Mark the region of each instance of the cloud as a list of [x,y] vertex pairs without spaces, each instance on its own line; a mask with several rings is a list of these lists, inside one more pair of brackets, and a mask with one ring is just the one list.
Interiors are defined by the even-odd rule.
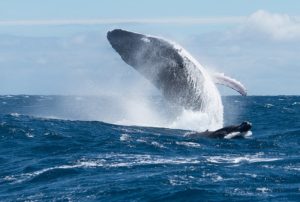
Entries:
[[[272,13],[260,10],[247,17],[246,21],[226,30],[217,30],[199,34],[183,45],[194,54],[199,60],[206,68],[213,68],[242,82],[248,90],[249,94],[264,95],[293,94],[300,94],[299,82],[300,72],[300,60],[299,56],[300,48],[300,18],[284,14]],[[233,91],[225,91],[231,95]]]
[[[166,27],[164,31],[159,30],[160,26],[142,26],[142,24],[122,25],[125,29],[132,29],[138,32],[155,34],[169,38],[179,43],[189,51],[206,67],[215,69],[242,82],[248,90],[249,94],[300,94],[299,82],[300,72],[300,59],[298,55],[300,51],[300,19],[289,15],[272,13],[260,10],[247,17],[227,18],[181,18],[149,20],[133,20],[130,22],[165,23],[195,23],[195,26],[181,27],[185,29],[179,29],[180,26]],[[151,87],[134,69],[127,66],[114,51],[106,40],[106,31],[119,25],[110,26],[100,26],[96,31],[89,28],[79,33],[79,29],[71,30],[71,35],[54,37],[50,36],[40,37],[12,36],[0,35],[0,62],[1,66],[0,83],[0,93],[28,93],[37,94],[42,92],[48,94],[96,94],[100,91],[126,92],[140,82]],[[16,25],[59,25],[71,23],[124,23],[130,21],[113,19],[115,20],[92,21],[15,21]],[[202,23],[236,23],[231,26],[212,26],[214,29],[204,30],[208,26],[197,26]],[[228,95],[235,92],[229,90]],[[51,31],[58,29],[54,26]],[[10,25],[15,24],[11,20]],[[5,24],[1,21],[0,26]]]
[[245,17],[239,16],[234,16],[232,17],[210,17],[192,18],[186,17],[188,18],[162,18],[140,19],[70,19],[64,20],[66,19],[56,20],[0,20],[0,26],[39,26],[48,25],[52,26],[59,25],[88,25],[111,24],[131,24],[129,23],[138,24],[231,24],[242,23],[245,19]]
[[259,10],[248,17],[244,24],[239,28],[238,32],[235,32],[235,34],[239,32],[239,34],[248,35],[245,33],[250,32],[257,35],[262,35],[266,38],[277,41],[281,41],[300,40],[300,18],[295,16],[291,16],[286,14],[271,13],[263,10]]

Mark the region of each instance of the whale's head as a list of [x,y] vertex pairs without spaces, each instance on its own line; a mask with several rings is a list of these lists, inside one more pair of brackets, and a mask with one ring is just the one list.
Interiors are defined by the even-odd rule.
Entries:
[[[109,31],[107,34],[107,38],[113,48],[117,51],[124,61],[131,65],[135,66],[140,62],[144,62],[145,60],[141,54],[147,51],[153,44],[150,44],[150,38],[144,35],[119,29],[114,29],[116,30]],[[140,59],[143,58],[143,60]]]
[[161,85],[161,80],[168,80],[168,78],[160,78],[165,76],[165,72],[171,67],[176,66],[183,67],[183,59],[176,48],[172,44],[165,40],[160,38],[136,33],[120,29],[115,29],[107,33],[107,38],[113,48],[121,57],[125,62],[134,68],[153,83],[157,87],[160,89]]
[[119,29],[114,29],[116,30],[109,31],[107,34],[107,38],[110,43],[114,49],[118,52],[122,52],[126,50],[128,52],[134,51],[137,48],[139,40],[137,39],[142,38],[143,35],[134,33]]
[[246,121],[242,122],[238,128],[239,132],[247,132],[248,131],[252,128],[252,124],[250,122]]

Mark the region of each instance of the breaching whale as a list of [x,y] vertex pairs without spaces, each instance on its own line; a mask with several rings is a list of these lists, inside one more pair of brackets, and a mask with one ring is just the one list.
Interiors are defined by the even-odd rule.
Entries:
[[211,74],[182,47],[175,43],[159,37],[150,36],[119,29],[115,29],[107,33],[107,38],[111,45],[126,63],[135,69],[152,83],[155,87],[159,89],[167,100],[173,103],[181,106],[188,110],[199,111],[204,112],[213,117],[214,121],[223,123],[223,107],[220,95],[215,85],[215,83],[227,86],[235,90],[241,94],[246,96],[246,91],[243,85],[239,82],[222,74]]

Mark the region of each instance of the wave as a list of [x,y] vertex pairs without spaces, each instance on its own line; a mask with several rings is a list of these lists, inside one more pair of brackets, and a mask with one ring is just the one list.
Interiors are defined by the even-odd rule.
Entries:
[[[15,175],[8,175],[3,177],[3,181],[11,183],[21,183],[30,180],[42,180],[44,174],[48,179],[50,175],[54,178],[70,174],[76,173],[75,169],[94,169],[98,168],[105,169],[112,169],[129,168],[145,166],[161,166],[184,165],[188,166],[197,165],[205,165],[205,163],[216,164],[226,164],[239,165],[247,163],[249,164],[256,163],[262,163],[273,162],[282,160],[282,158],[277,158],[267,157],[260,153],[249,155],[240,156],[234,155],[215,156],[189,157],[185,156],[169,157],[160,155],[140,154],[109,153],[99,155],[95,158],[89,158],[83,157],[70,164],[58,165],[30,172],[26,172]],[[221,176],[216,173],[206,173],[204,177],[209,177],[215,182],[224,180]],[[187,142],[183,142],[179,143],[175,143],[181,146],[194,147],[200,148],[198,145]],[[284,168],[287,170],[299,170],[299,168],[295,166],[293,167],[289,166]],[[173,178],[171,184],[175,185],[177,180]]]
[[187,147],[197,148],[201,148],[201,145],[199,143],[191,142],[182,141],[182,142],[177,141],[176,144],[179,145]]
[[101,155],[94,159],[89,159],[83,158],[76,161],[75,163],[71,164],[58,165],[56,166],[45,168],[31,172],[24,173],[17,175],[12,175],[3,177],[4,181],[12,183],[21,183],[25,181],[32,180],[42,175],[53,173],[57,174],[59,170],[70,170],[78,168],[87,169],[103,168],[104,169],[112,169],[125,168],[123,167],[129,168],[143,166],[171,165],[180,165],[184,164],[187,165],[191,165],[201,163],[197,158],[185,157],[171,157],[167,158],[163,156],[157,155],[152,155],[130,154],[120,154],[116,153],[114,154],[107,154]]
[[282,160],[282,158],[277,158],[263,157],[263,154],[259,153],[253,155],[235,156],[237,155],[218,156],[211,156],[207,158],[207,161],[211,163],[222,164],[232,164],[251,163],[255,163],[270,162]]

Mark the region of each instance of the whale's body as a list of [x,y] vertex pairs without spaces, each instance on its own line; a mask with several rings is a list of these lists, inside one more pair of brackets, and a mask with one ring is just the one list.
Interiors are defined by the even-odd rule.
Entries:
[[233,125],[218,129],[219,130],[212,131],[208,131],[208,130],[204,132],[197,132],[191,133],[187,135],[186,136],[190,138],[207,137],[214,138],[229,138],[227,139],[236,138],[246,137],[252,134],[251,133],[250,131],[252,127],[252,125],[250,122],[246,121],[245,121],[238,125]]
[[246,94],[244,87],[238,82],[223,75],[219,74],[214,79],[188,52],[178,45],[174,43],[161,38],[140,34],[118,29],[116,29],[107,33],[107,37],[111,45],[119,54],[124,61],[135,69],[150,81],[159,89],[167,100],[173,103],[181,106],[188,110],[201,111],[213,116],[216,122],[223,122],[223,107],[219,93],[214,83],[220,83],[228,86],[238,91],[242,94]]

